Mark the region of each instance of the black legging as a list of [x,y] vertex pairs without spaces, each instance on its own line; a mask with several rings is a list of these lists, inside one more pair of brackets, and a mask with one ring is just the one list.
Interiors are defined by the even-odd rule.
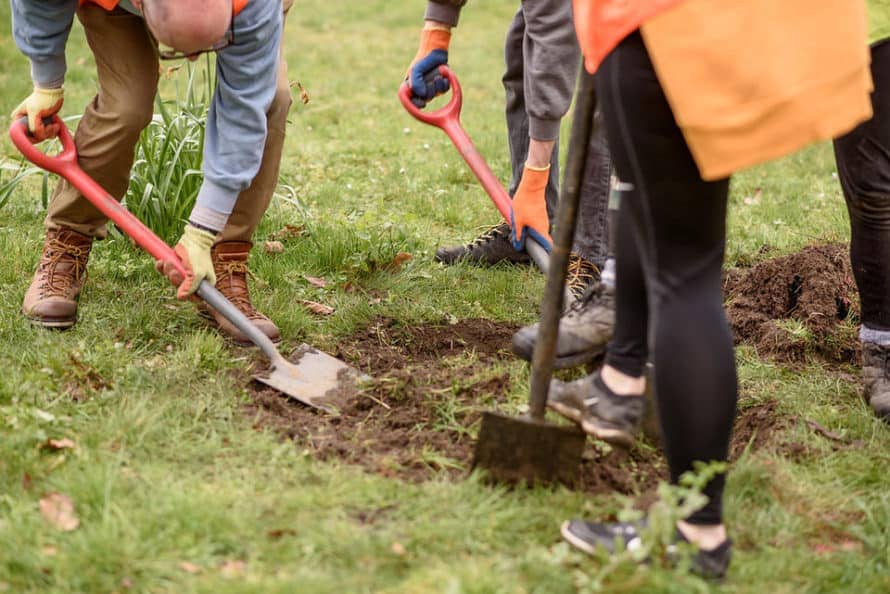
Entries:
[[851,241],[850,248],[853,271],[860,294],[862,323],[869,329],[890,332],[890,39],[872,47],[872,74],[875,88],[872,98],[874,115],[872,119],[859,125],[852,131],[836,140],[834,146],[839,176],[851,222]]
[[[663,93],[639,33],[634,33],[622,42],[603,63],[597,77],[597,86],[617,175],[621,182],[633,186],[621,195],[617,252],[616,321],[615,338],[609,347],[607,362],[628,374],[639,375],[645,362],[648,341],[655,369],[654,386],[672,482],[693,468],[694,461],[726,461],[737,395],[737,384],[732,338],[722,304],[721,271],[724,252],[728,179],[712,182],[703,181]],[[724,475],[720,475],[707,485],[708,504],[686,520],[695,524],[721,524]]]

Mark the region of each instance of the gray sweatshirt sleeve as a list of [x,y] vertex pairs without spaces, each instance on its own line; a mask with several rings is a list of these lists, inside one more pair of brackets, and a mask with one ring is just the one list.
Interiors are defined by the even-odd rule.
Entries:
[[217,54],[217,84],[208,114],[203,157],[204,180],[190,218],[192,222],[214,230],[221,230],[233,209],[239,193],[249,186],[259,169],[262,158],[267,130],[266,114],[272,102],[276,89],[278,56],[282,33],[282,10],[280,2],[253,0],[236,16],[234,26],[234,43]]
[[425,20],[432,20],[444,23],[453,27],[457,25],[461,8],[466,4],[467,0],[428,0],[425,16]]
[[31,76],[35,85],[44,88],[57,88],[63,85],[66,69],[65,48],[77,6],[77,0],[11,0],[12,30],[17,47],[31,60]]

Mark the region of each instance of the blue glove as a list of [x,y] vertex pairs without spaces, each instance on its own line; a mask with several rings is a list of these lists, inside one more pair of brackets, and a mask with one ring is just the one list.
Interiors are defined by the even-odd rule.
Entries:
[[448,91],[450,87],[448,80],[441,76],[438,71],[439,67],[448,63],[448,50],[451,36],[450,29],[444,27],[427,25],[421,32],[420,44],[417,52],[409,67],[406,77],[412,93],[412,102],[417,108],[422,108],[435,97]]
[[450,82],[438,72],[439,66],[447,64],[448,58],[447,52],[442,50],[434,50],[415,65],[409,73],[409,80],[412,93],[411,101],[417,107],[422,109],[433,99],[437,96],[446,93],[450,88]]

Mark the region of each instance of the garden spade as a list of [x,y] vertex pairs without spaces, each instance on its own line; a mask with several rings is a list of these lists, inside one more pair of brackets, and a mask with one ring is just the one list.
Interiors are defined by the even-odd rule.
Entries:
[[[338,359],[304,344],[298,348],[296,365],[287,361],[279,352],[272,341],[210,283],[202,281],[197,290],[198,295],[246,335],[269,359],[270,367],[266,374],[254,377],[257,381],[267,385],[307,405],[327,411],[335,411],[337,402],[344,400],[367,377]],[[62,149],[58,155],[51,156],[37,149],[33,143],[24,118],[12,123],[10,130],[11,140],[27,159],[47,171],[58,174],[72,184],[89,201],[141,247],[157,260],[170,262],[185,277],[185,269],[174,251],[79,167],[74,142],[70,133],[62,120],[54,116],[60,125],[59,138]]]
[[579,83],[565,176],[557,209],[554,244],[551,252],[538,335],[532,360],[529,413],[521,417],[511,417],[492,412],[484,412],[474,454],[473,467],[485,469],[493,479],[508,482],[559,482],[571,484],[577,480],[586,435],[576,427],[557,426],[545,422],[544,414],[553,367],[559,320],[562,311],[563,289],[567,270],[569,253],[574,235],[581,187],[596,103],[593,80],[582,68]]

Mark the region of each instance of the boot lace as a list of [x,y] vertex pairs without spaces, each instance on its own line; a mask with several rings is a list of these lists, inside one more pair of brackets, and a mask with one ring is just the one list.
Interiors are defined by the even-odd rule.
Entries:
[[257,319],[263,317],[254,307],[250,299],[247,282],[247,276],[254,277],[244,261],[223,261],[218,264],[216,268],[217,281],[216,285],[235,306],[250,319]]
[[576,302],[583,297],[588,287],[592,285],[597,279],[600,272],[597,266],[574,253],[572,253],[569,260],[566,283],[568,287],[576,297]]
[[[66,296],[72,284],[81,280],[86,270],[86,261],[90,251],[89,247],[84,247],[68,243],[57,237],[48,238],[43,259],[40,264],[41,270],[45,273],[44,282],[41,287],[45,296]],[[74,266],[70,269],[59,270],[60,264],[69,262]]]
[[465,246],[465,249],[470,250],[500,239],[509,239],[510,227],[506,223],[502,223],[492,227],[478,236]]

